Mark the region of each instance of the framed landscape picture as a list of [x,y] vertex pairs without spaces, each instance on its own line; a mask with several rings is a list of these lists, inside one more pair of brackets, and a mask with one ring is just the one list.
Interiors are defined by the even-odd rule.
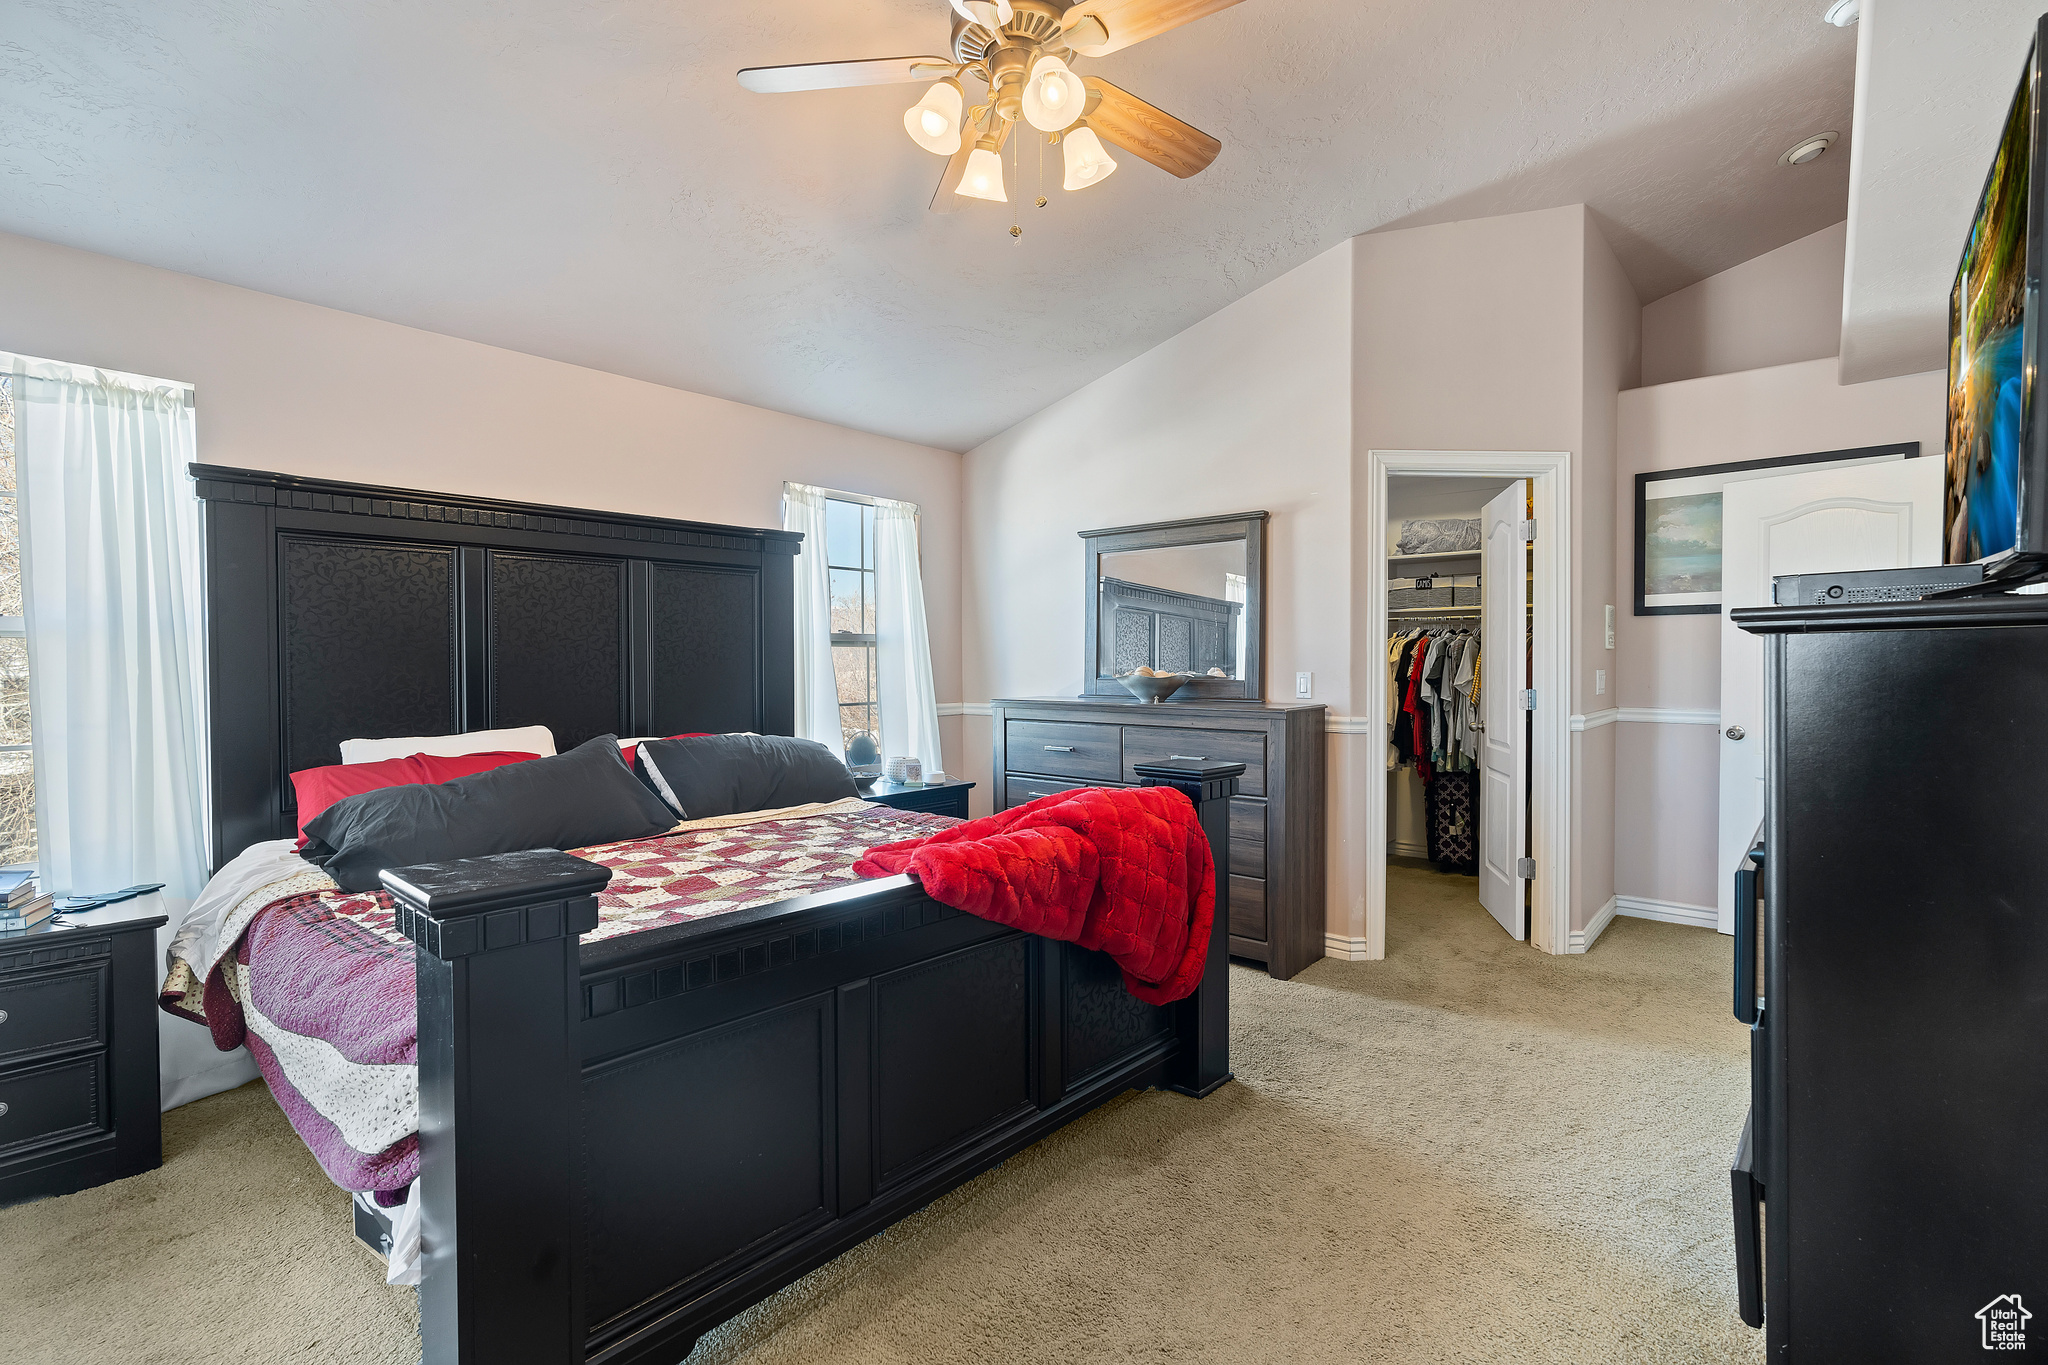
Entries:
[[1729,483],[1783,474],[1915,458],[1920,454],[1919,442],[1902,443],[1636,474],[1635,488],[1635,615],[1716,614],[1721,610],[1722,490]]

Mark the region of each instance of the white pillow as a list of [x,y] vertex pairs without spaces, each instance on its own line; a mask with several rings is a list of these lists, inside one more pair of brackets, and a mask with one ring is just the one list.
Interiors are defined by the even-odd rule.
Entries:
[[459,734],[382,739],[351,739],[340,742],[340,756],[343,764],[358,764],[422,754],[453,756],[495,751],[531,753],[541,757],[554,756],[557,751],[552,731],[542,724],[528,727],[471,732]]

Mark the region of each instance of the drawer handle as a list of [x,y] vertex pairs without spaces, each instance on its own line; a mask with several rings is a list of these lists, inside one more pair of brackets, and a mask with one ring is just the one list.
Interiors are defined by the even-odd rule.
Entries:
[[0,1009],[0,1024],[4,1024],[8,1020],[9,1016],[8,1012],[4,1009]]
[[1057,752],[1070,753],[1075,752],[1074,746],[1067,746],[1045,745],[1044,750],[1051,752]]
[[1203,761],[1207,761],[1207,756],[1178,754],[1168,754],[1169,760]]
[[0,1102],[0,1117],[4,1117],[9,1110],[9,1106],[4,1102]]

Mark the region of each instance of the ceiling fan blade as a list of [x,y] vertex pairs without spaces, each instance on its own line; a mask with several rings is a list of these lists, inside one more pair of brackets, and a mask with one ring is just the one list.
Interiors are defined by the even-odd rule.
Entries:
[[955,74],[962,68],[957,62],[943,56],[908,56],[856,61],[827,62],[748,68],[737,73],[740,85],[756,93],[776,93],[928,81]]
[[1083,82],[1091,97],[1085,123],[1100,137],[1183,179],[1207,169],[1220,152],[1221,142],[1106,81],[1090,75]]
[[[1239,0],[1081,0],[1064,11],[1061,22],[1071,48],[1085,57],[1100,57],[1235,5]],[[1091,16],[1099,23],[1100,32],[1082,22]]]

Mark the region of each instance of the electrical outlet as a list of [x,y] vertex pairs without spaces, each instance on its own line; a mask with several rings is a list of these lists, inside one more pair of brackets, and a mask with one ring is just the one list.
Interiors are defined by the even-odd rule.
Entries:
[[1296,674],[1295,685],[1295,696],[1299,699],[1306,699],[1312,697],[1312,672],[1303,671]]
[[1610,650],[1615,649],[1616,609],[1614,605],[1608,603],[1604,610],[1605,632],[1605,649]]
[[1604,695],[1606,691],[1607,674],[1605,670],[1596,670],[1595,675],[1596,685],[1595,689],[1596,695]]

